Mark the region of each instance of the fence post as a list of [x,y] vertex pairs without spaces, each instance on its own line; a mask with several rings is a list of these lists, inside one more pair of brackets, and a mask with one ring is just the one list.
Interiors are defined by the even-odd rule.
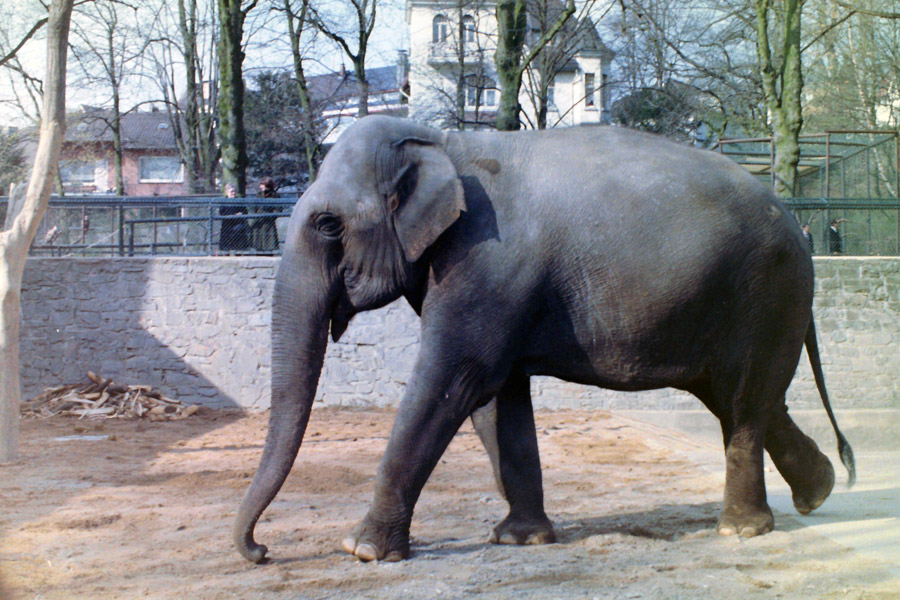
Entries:
[[[119,249],[119,256],[125,256],[124,247],[124,206],[121,199],[118,205],[119,213],[119,237],[118,241]],[[132,241],[132,256],[133,254],[133,239]],[[133,236],[133,226],[132,228],[132,238]]]
[[129,235],[129,257],[134,257],[134,233],[135,223],[129,223],[130,234]]
[[210,198],[208,202],[208,223],[207,246],[207,254],[210,255],[212,254],[212,250],[213,230],[214,220],[212,199]]

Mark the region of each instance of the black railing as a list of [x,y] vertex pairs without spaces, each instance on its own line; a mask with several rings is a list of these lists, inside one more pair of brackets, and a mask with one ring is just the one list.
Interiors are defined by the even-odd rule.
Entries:
[[[170,197],[125,197],[99,196],[52,197],[31,249],[31,256],[131,256],[145,254],[213,255],[220,254],[279,254],[290,211],[296,202],[296,197],[272,198],[227,198],[205,195]],[[5,218],[7,199],[0,196],[0,224]]]
[[187,248],[187,241],[181,243],[160,241],[135,243],[135,227],[142,225],[153,225],[155,233],[160,225],[171,225],[181,223],[205,223],[209,225],[206,229],[206,239],[193,241],[192,246],[206,251],[192,253],[201,255],[238,254],[262,254],[269,255],[280,254],[282,235],[274,239],[275,243],[266,248],[253,246],[252,237],[242,249],[233,240],[222,250],[221,243],[223,233],[219,235],[219,243],[215,239],[213,233],[215,229],[212,225],[216,222],[247,223],[246,229],[251,231],[260,220],[267,219],[275,220],[290,216],[291,212],[266,212],[260,213],[202,217],[187,217],[125,220],[125,225],[128,229],[128,256],[135,256],[136,250],[149,250],[149,254],[154,255],[160,254],[159,249]]
[[[31,250],[31,255],[70,256],[125,256],[173,254],[199,256],[238,254],[280,255],[289,214],[297,198],[249,198],[229,199],[215,196],[147,197],[72,196],[63,198],[52,198]],[[900,198],[829,198],[786,198],[785,203],[801,224],[810,224],[816,254],[829,254],[827,229],[832,219],[843,219],[840,229],[843,240],[843,253],[849,255],[879,255],[900,256]],[[0,224],[5,218],[7,199],[0,196]]]

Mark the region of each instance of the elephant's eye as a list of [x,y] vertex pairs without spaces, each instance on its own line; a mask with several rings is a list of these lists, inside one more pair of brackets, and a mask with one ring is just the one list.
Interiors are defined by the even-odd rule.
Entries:
[[315,226],[317,231],[324,236],[328,238],[335,239],[339,237],[343,231],[343,225],[340,217],[334,214],[325,212],[320,214],[315,217]]

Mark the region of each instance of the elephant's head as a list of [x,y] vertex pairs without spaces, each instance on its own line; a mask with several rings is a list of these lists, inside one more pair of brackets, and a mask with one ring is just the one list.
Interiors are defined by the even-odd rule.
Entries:
[[355,312],[380,307],[412,290],[424,254],[465,209],[462,185],[442,144],[443,134],[402,119],[370,116],[355,123],[344,133],[323,161],[317,181],[302,195],[293,212],[276,281],[272,311],[272,388],[270,424],[260,465],[238,511],[233,537],[242,556],[259,563],[268,549],[253,540],[253,530],[259,517],[280,489],[291,468],[304,435],[323,362],[330,323],[333,340],[338,340]]

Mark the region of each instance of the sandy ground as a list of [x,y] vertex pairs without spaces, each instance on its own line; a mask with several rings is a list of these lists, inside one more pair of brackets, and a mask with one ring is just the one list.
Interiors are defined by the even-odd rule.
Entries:
[[887,565],[863,556],[814,532],[815,517],[777,518],[776,532],[754,539],[721,538],[713,532],[722,492],[721,476],[693,461],[685,438],[603,412],[544,412],[537,414],[548,512],[556,525],[560,543],[536,547],[494,546],[485,541],[492,526],[505,515],[505,505],[495,489],[489,463],[468,423],[458,434],[422,494],[412,525],[413,559],[399,563],[362,563],[338,550],[340,541],[364,514],[372,495],[374,476],[394,415],[391,411],[316,409],[292,474],[257,528],[257,540],[269,546],[270,563],[256,566],[243,560],[231,546],[230,531],[233,515],[257,465],[267,425],[267,415],[242,416],[219,413],[168,423],[60,419],[23,421],[22,461],[0,468],[0,570],[2,598],[42,599],[407,598],[557,599],[562,598],[849,598],[900,599],[900,581]]

